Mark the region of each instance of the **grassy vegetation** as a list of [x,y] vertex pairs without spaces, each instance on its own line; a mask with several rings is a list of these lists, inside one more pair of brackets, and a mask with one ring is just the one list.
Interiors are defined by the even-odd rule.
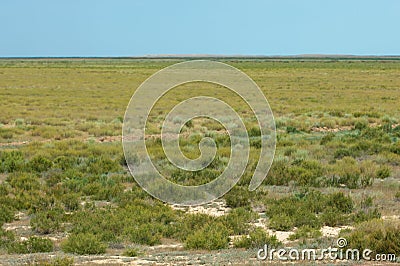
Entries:
[[[385,221],[380,216],[399,215],[400,185],[400,115],[398,107],[400,84],[400,61],[302,61],[232,60],[228,63],[242,70],[255,80],[268,99],[275,116],[278,142],[274,162],[264,184],[255,192],[249,192],[247,188],[260,152],[260,133],[250,109],[241,99],[222,87],[210,84],[191,83],[173,89],[154,106],[146,130],[149,137],[146,142],[150,154],[157,168],[174,182],[185,185],[196,185],[208,182],[221,174],[228,162],[230,154],[230,139],[220,124],[206,119],[195,119],[183,127],[180,143],[185,156],[195,158],[199,155],[198,144],[203,136],[214,137],[218,147],[217,157],[206,170],[190,173],[177,169],[165,157],[159,136],[161,122],[170,109],[180,101],[199,94],[217,97],[228,102],[243,117],[250,136],[251,150],[249,166],[237,186],[223,197],[231,209],[229,213],[218,217],[182,212],[152,198],[138,186],[127,171],[120,141],[124,111],[133,92],[148,76],[160,69],[177,61],[165,60],[0,60],[0,102],[1,106],[0,127],[0,225],[18,221],[18,212],[28,214],[32,233],[26,240],[20,240],[18,232],[0,229],[0,253],[23,253],[48,252],[60,249],[66,253],[83,254],[101,254],[117,244],[125,247],[125,255],[134,257],[144,253],[142,247],[158,245],[170,240],[182,243],[186,250],[203,249],[208,250],[229,248],[230,237],[235,235],[234,248],[254,248],[267,244],[274,246],[283,245],[277,238],[254,225],[261,211],[266,218],[264,225],[274,230],[295,232],[288,240],[321,239],[321,226],[354,226],[354,231],[345,232],[351,246],[375,248],[376,252],[393,252],[399,255],[398,240],[399,228],[391,222]],[[47,236],[64,234],[61,244],[53,243]],[[280,188],[286,188],[285,193],[278,193]],[[63,263],[67,265],[71,264],[67,258]]]

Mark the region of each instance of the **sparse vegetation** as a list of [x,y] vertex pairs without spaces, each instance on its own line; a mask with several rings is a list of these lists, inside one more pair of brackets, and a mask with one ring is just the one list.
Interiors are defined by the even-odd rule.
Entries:
[[[197,91],[192,89],[193,84],[185,84],[166,94],[151,111],[146,131],[151,136],[145,142],[155,166],[172,181],[184,185],[199,185],[211,181],[222,173],[229,161],[231,143],[228,135],[218,122],[201,118],[187,122],[183,128],[180,143],[183,153],[191,159],[200,156],[198,145],[202,137],[213,137],[218,147],[216,159],[203,171],[188,172],[178,169],[169,162],[161,148],[160,125],[168,110],[184,99],[200,95],[222,98],[242,115],[250,138],[251,152],[247,169],[238,183],[224,198],[229,211],[218,217],[197,213],[187,213],[174,209],[151,197],[138,186],[128,172],[120,141],[121,130],[124,112],[132,93],[132,88],[139,85],[144,78],[174,61],[90,60],[77,61],[43,60],[0,60],[1,77],[17,76],[0,80],[0,93],[2,101],[2,115],[0,119],[0,226],[0,254],[17,253],[52,252],[59,245],[48,238],[50,233],[61,237],[62,252],[74,254],[102,254],[115,245],[124,246],[123,255],[130,257],[143,256],[142,247],[158,245],[169,239],[182,244],[186,250],[217,250],[229,248],[229,238],[235,235],[234,248],[255,248],[268,244],[274,247],[284,245],[274,235],[253,224],[265,213],[265,226],[273,230],[294,232],[288,240],[301,245],[309,244],[305,239],[319,243],[321,226],[355,226],[354,230],[343,231],[351,247],[370,247],[379,252],[399,254],[399,228],[394,222],[381,219],[383,215],[398,215],[400,150],[400,118],[398,110],[399,80],[394,78],[400,69],[398,61],[268,61],[237,60],[228,62],[249,74],[260,86],[274,111],[277,129],[277,150],[270,172],[261,187],[255,192],[249,192],[248,186],[257,162],[260,149],[261,134],[250,109],[240,98],[221,86],[206,84]],[[66,257],[36,263],[38,265],[72,265],[74,261]],[[28,233],[5,229],[8,223],[30,225]],[[31,95],[35,89],[34,101],[20,95]],[[21,214],[27,216],[26,220],[18,221]],[[270,76],[265,78],[266,68]]]

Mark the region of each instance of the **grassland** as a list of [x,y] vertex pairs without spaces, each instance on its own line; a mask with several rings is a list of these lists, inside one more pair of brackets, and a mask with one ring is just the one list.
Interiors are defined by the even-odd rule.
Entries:
[[[253,194],[246,190],[257,160],[260,147],[260,134],[249,108],[238,97],[222,87],[196,83],[175,87],[153,109],[146,130],[149,151],[158,168],[175,182],[190,185],[208,182],[222,173],[230,154],[230,140],[219,124],[206,119],[197,119],[184,127],[181,142],[182,149],[189,158],[199,156],[197,145],[202,136],[212,136],[218,145],[218,156],[206,170],[189,174],[170,165],[164,155],[159,141],[160,125],[168,111],[177,103],[198,93],[223,99],[242,115],[251,138],[251,154],[248,168],[237,186],[216,203],[205,206],[205,210],[216,208],[218,212],[202,212],[193,208],[175,208],[152,198],[140,189],[127,171],[121,145],[121,129],[125,109],[136,88],[153,73],[180,60],[164,59],[143,60],[135,59],[53,59],[19,60],[0,60],[0,225],[0,262],[15,263],[17,254],[24,254],[26,260],[41,263],[67,264],[85,262],[87,254],[106,254],[98,258],[120,255],[127,261],[150,263],[155,256],[160,263],[226,263],[230,261],[241,263],[255,260],[256,249],[266,243],[276,247],[285,246],[311,247],[329,245],[340,235],[348,238],[350,247],[373,247],[375,252],[395,253],[400,256],[399,204],[400,200],[400,60],[264,60],[226,59],[226,63],[241,69],[257,83],[267,98],[275,116],[278,142],[273,166],[262,186]],[[48,254],[55,254],[60,258],[52,263]],[[326,234],[328,228],[337,234]]]

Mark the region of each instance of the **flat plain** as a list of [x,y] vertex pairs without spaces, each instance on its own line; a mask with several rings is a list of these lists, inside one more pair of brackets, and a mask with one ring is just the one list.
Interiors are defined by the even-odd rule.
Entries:
[[[273,164],[263,184],[254,192],[249,192],[247,188],[260,152],[260,132],[251,110],[239,97],[223,87],[206,83],[192,83],[179,86],[168,93],[153,108],[146,129],[148,150],[158,169],[172,181],[186,186],[207,183],[222,173],[230,157],[230,138],[220,124],[208,119],[195,119],[183,127],[180,142],[184,154],[191,159],[199,156],[198,142],[205,136],[213,137],[218,147],[217,157],[205,170],[189,173],[176,168],[167,160],[160,144],[160,125],[170,109],[184,99],[197,95],[217,97],[229,103],[243,118],[250,137],[251,152],[248,168],[238,184],[222,198],[205,206],[183,207],[171,206],[151,197],[137,185],[127,169],[122,149],[121,134],[125,110],[136,88],[151,75],[161,69],[185,59],[0,59],[0,255],[0,264],[65,265],[92,263],[97,264],[181,265],[194,264],[257,264],[257,250],[266,243],[272,247],[323,248],[334,245],[339,237],[347,238],[349,248],[370,248],[375,253],[395,254],[400,259],[400,61],[386,59],[341,59],[337,58],[253,59],[236,58],[220,60],[241,70],[256,82],[268,100],[274,114],[277,130],[277,147]],[[326,259],[325,263],[342,263]]]

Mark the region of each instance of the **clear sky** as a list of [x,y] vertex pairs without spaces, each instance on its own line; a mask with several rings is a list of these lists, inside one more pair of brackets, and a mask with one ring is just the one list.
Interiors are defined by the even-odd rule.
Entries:
[[239,1],[233,0],[107,0],[0,0],[0,56],[132,56],[170,54],[266,55],[327,54],[384,55],[400,55],[400,1],[396,0],[273,0],[243,0]]

